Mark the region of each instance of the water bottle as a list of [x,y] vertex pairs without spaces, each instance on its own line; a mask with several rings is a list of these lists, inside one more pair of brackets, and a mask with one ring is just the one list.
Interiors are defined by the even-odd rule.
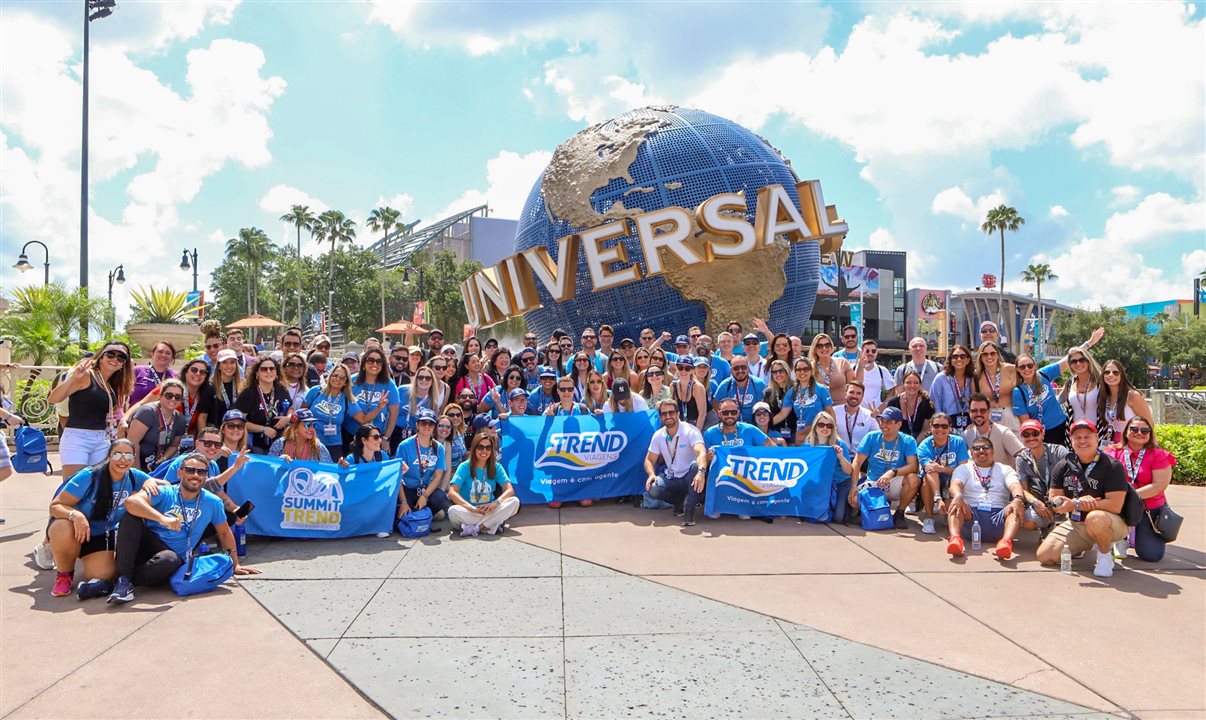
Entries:
[[974,519],[971,532],[972,536],[972,547],[973,551],[977,551],[981,550],[981,527],[977,520]]
[[232,526],[237,554],[238,558],[244,558],[246,555],[246,535],[244,526],[240,524],[236,524]]
[[1072,556],[1069,547],[1065,544],[1061,550],[1060,561],[1061,573],[1072,575]]

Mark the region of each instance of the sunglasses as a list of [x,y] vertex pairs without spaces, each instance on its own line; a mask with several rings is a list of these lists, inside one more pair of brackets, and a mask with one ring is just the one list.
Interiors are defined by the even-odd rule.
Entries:
[[207,448],[213,449],[221,447],[222,443],[220,440],[203,440],[198,442],[203,446]]
[[755,340],[749,340],[743,342],[743,345],[749,346],[760,345],[759,341]]
[[818,428],[831,429],[835,427],[832,423],[816,423],[814,427]]
[[954,361],[955,360],[965,360],[970,359],[969,355],[961,353],[957,353],[949,356],[950,360]]
[[843,335],[842,338],[844,340],[855,340],[857,339],[857,335]]
[[721,416],[734,416],[740,414],[735,410],[728,410],[726,411],[720,411],[719,414]]
[[1076,358],[1072,358],[1068,360],[1068,364],[1085,364],[1088,362],[1087,358],[1081,357]]
[[864,354],[873,355],[877,355],[878,351],[877,349],[869,348],[868,349],[864,349]]
[[192,476],[204,476],[208,473],[208,468],[200,468],[188,466],[182,466],[179,471],[179,475]]
[[984,452],[991,451],[993,447],[986,445],[975,445],[970,449],[974,452]]
[[663,411],[659,412],[659,417],[671,417],[679,415],[677,410],[671,410],[669,411]]
[[643,335],[639,338],[643,341],[649,340],[653,340],[655,336],[649,335],[647,336]]
[[430,382],[434,379],[430,376],[426,375],[421,375],[416,377],[416,380],[420,382]]
[[830,342],[824,342],[822,343],[817,343],[816,346],[818,348],[832,348],[833,344]]
[[574,387],[558,387],[558,393],[570,393],[574,392]]
[[575,364],[585,364],[589,363],[589,360],[585,359],[577,359],[576,361],[575,359]]
[[379,433],[373,433],[366,436],[366,439],[375,440],[380,440],[383,436]]
[[136,456],[131,452],[112,452],[109,457],[113,460],[120,462],[133,462]]
[[305,368],[305,364],[298,362],[292,362],[284,364],[286,368],[301,369]]
[[[263,366],[258,370],[261,372],[270,372],[274,373],[277,372],[277,368],[274,366]],[[192,370],[190,368],[190,373]]]
[[1022,432],[1021,435],[1022,438],[1029,438],[1031,439],[1040,437],[1041,433],[1034,431],[1028,431],[1026,432]]
[[1016,368],[1020,370],[1032,369],[1037,366],[1033,363],[1022,363],[1016,365]]
[[932,423],[931,426],[932,429],[950,429],[951,425],[947,423]]
[[223,346],[220,344],[207,344],[206,346],[205,344],[205,349],[209,350],[213,350],[221,348]]
[[202,375],[207,374],[207,368],[199,365],[194,365],[189,368],[187,372],[190,374],[195,374]]
[[776,368],[771,371],[772,376],[773,375],[777,375],[786,374],[787,371],[781,368]]
[[452,427],[449,423],[437,424],[437,430],[442,430],[451,431]]
[[1147,427],[1139,426],[1132,425],[1128,430],[1128,434],[1134,434],[1143,436],[1147,436],[1151,434],[1151,429]]
[[802,366],[794,369],[796,373],[802,373],[811,372],[811,368]]
[[1120,376],[1121,372],[1117,370],[1111,369],[1109,370],[1104,370],[1102,373],[1103,376]]
[[331,346],[329,343],[321,343],[316,346],[316,348],[324,350],[329,350]]
[[981,414],[985,414],[989,411],[986,409],[969,409],[969,413],[974,415]]
[[115,359],[122,363],[126,361],[130,358],[126,353],[115,350],[107,350],[102,353],[102,357],[110,359]]
[[245,423],[240,421],[233,421],[222,424],[225,427],[236,429],[242,429],[245,427]]
[[740,372],[743,373],[748,372],[749,370],[748,366],[737,366],[739,367],[734,367],[730,370],[735,374]]
[[561,354],[561,350],[559,349],[548,349],[545,354],[552,355],[559,355]]
[[493,452],[493,447],[489,444],[480,444],[474,447],[474,451],[478,452],[482,451]]
[[447,366],[443,364],[434,364],[429,367],[433,370],[437,372],[441,372],[446,370]]
[[368,365],[381,365],[382,361],[378,358],[370,358],[363,361],[363,364]]
[[998,353],[994,351],[990,352],[986,351],[980,353],[981,357],[997,357]]
[[449,411],[445,413],[449,418],[463,418],[463,414],[460,412]]
[[770,414],[768,410],[758,410],[754,412],[755,417],[756,416],[761,415],[769,415]]
[[649,377],[659,377],[664,376],[664,372],[659,370],[655,370],[645,373]]
[[183,399],[183,395],[179,393],[163,393],[161,398],[168,400],[178,401]]

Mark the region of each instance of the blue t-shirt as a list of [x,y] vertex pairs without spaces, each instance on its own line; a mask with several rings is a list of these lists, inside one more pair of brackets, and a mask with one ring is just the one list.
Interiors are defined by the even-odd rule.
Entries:
[[750,377],[744,389],[739,388],[734,378],[731,377],[718,385],[713,395],[714,400],[718,402],[726,398],[736,398],[741,412],[740,421],[753,424],[753,405],[762,400],[766,385],[760,378]]
[[797,420],[796,427],[797,431],[806,430],[815,420],[818,414],[823,411],[825,407],[832,406],[832,398],[829,390],[826,386],[816,383],[815,390],[807,389],[797,391],[797,386],[790,387],[785,394],[782,404],[785,407],[789,405],[793,406]]
[[877,480],[889,470],[894,470],[905,466],[910,458],[916,458],[918,453],[916,439],[900,431],[895,441],[884,443],[882,430],[875,430],[868,433],[859,444],[857,452],[867,458],[864,467],[868,480],[873,481]]
[[315,386],[309,389],[303,398],[303,405],[309,409],[317,419],[315,427],[319,442],[324,445],[338,445],[342,443],[341,426],[356,413],[364,411],[355,400],[350,401],[341,393],[335,396],[324,393],[323,388]]
[[[150,478],[146,473],[135,468],[130,468],[120,482],[112,482],[112,506],[107,518],[95,519],[88,518],[92,538],[116,529],[120,521],[125,515],[124,501],[131,494],[141,489]],[[86,517],[90,516],[95,505],[98,485],[93,485],[92,478],[93,469],[88,466],[75,473],[60,489],[78,499],[75,508]],[[107,466],[102,472],[108,472]]]
[[718,385],[722,382],[728,379],[731,375],[730,363],[726,360],[718,355],[713,355],[708,358],[710,362],[710,379]]
[[[157,466],[151,474],[151,477],[165,480],[173,484],[179,484],[179,470],[186,457],[176,457],[170,462]],[[209,461],[208,477],[212,478],[218,476],[222,472],[218,465],[215,461]]]
[[[836,485],[851,479],[851,475],[843,470],[841,462],[835,457],[834,470],[832,477],[832,482]],[[836,450],[849,462],[853,462],[854,453],[847,443],[839,438],[837,438]]]
[[479,506],[490,502],[494,499],[495,490],[510,482],[509,477],[500,462],[495,464],[494,479],[489,478],[484,468],[470,469],[470,461],[464,461],[458,466],[452,479],[450,485],[455,486],[462,499],[474,506]]
[[417,399],[415,405],[416,412],[412,414],[410,410],[410,393],[411,389],[408,384],[397,388],[399,411],[397,425],[407,427],[411,435],[416,430],[417,418],[417,411],[421,408],[430,409],[438,415],[442,412],[443,408],[431,408],[432,393],[430,389],[426,396]]
[[763,446],[767,440],[767,435],[753,425],[743,422],[738,422],[734,433],[728,434],[723,431],[721,425],[712,426],[704,431],[703,436],[705,447],[710,449],[719,446]]
[[529,392],[528,406],[529,410],[536,410],[538,414],[543,414],[549,406],[558,402],[558,398],[555,389],[553,395],[546,395],[543,391],[543,387],[537,387],[536,389]]
[[223,504],[220,498],[206,490],[202,489],[197,497],[192,500],[183,500],[179,485],[160,488],[159,494],[149,499],[152,507],[164,515],[182,518],[181,530],[171,530],[152,520],[147,520],[147,526],[173,551],[183,560],[196,547],[208,525],[212,524],[216,527],[227,523]]
[[924,466],[931,462],[937,462],[940,466],[953,468],[969,460],[969,453],[967,445],[959,434],[952,432],[949,436],[947,443],[939,447],[935,447],[934,438],[931,434],[918,446],[919,472],[924,473]]
[[412,436],[399,444],[396,450],[395,459],[402,459],[407,465],[407,471],[403,476],[403,484],[409,488],[425,487],[432,481],[434,474],[447,468],[444,448],[442,444],[433,440],[431,446],[420,449],[417,436]]
[[[391,408],[396,408],[399,404],[398,388],[392,381],[358,384],[354,380],[351,389],[353,395],[360,407],[360,412],[372,412],[378,407],[378,403],[383,395],[388,397],[387,405],[379,410],[370,420],[372,424],[384,433]],[[353,433],[359,426],[354,419],[349,417],[344,423],[344,428]]]
[[1066,417],[1051,384],[1061,376],[1058,362],[1041,368],[1038,373],[1042,390],[1037,394],[1030,385],[1020,384],[1014,388],[1012,396],[1012,408],[1015,415],[1026,415],[1033,419],[1040,420],[1046,429],[1058,427],[1066,422]]

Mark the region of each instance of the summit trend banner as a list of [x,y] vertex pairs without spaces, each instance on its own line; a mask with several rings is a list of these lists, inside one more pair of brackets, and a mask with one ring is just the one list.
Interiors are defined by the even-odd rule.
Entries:
[[832,477],[836,456],[833,448],[808,446],[788,447],[718,446],[709,468],[706,489],[705,510],[707,514],[741,514],[755,516],[794,516],[817,522],[828,522],[829,506],[833,486]]
[[644,459],[654,432],[659,423],[654,411],[562,417],[529,416],[509,418],[500,423],[502,462],[521,502],[527,504],[597,499],[642,494],[645,482]]

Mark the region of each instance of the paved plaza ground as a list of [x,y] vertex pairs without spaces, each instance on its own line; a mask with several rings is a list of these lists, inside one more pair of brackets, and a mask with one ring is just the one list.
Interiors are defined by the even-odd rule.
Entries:
[[29,555],[45,524],[45,509],[58,478],[15,476],[0,486],[0,565],[0,717],[73,717],[337,718],[352,717],[546,718],[759,718],[1206,717],[1206,489],[1173,487],[1169,498],[1187,520],[1180,540],[1159,565],[1129,559],[1110,581],[1093,578],[1088,558],[1070,576],[1036,565],[1033,534],[1019,542],[1019,559],[1001,564],[985,553],[951,561],[939,536],[922,536],[917,525],[900,532],[867,533],[857,528],[722,519],[683,530],[668,513],[606,503],[593,507],[525,508],[502,537],[461,539],[446,532],[420,540],[361,538],[333,541],[251,540],[249,561],[265,573],[183,601],[166,590],[139,589],[136,602],[123,607],[49,596],[54,573],[36,570]]

